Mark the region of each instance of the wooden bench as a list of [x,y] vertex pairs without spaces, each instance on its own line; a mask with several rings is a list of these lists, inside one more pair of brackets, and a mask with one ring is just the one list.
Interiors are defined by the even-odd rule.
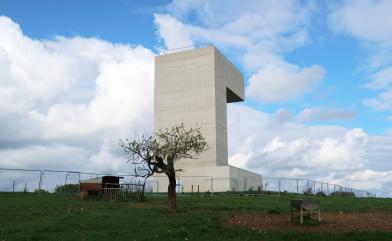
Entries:
[[290,218],[290,222],[292,221],[294,217],[294,213],[300,213],[300,223],[303,224],[303,220],[304,214],[306,214],[310,216],[313,214],[318,214],[318,221],[321,222],[320,203],[319,201],[313,200],[291,200],[291,206],[290,204],[291,209]]

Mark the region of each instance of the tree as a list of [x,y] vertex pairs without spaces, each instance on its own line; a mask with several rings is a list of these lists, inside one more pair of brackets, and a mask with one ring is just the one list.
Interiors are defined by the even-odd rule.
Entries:
[[154,136],[145,134],[140,136],[136,136],[132,141],[128,139],[120,140],[120,145],[128,155],[128,163],[134,167],[134,176],[144,178],[144,180],[155,174],[165,174],[168,178],[169,182],[168,189],[168,209],[172,211],[176,210],[176,172],[183,171],[183,170],[174,168],[177,160],[184,159],[195,159],[199,158],[201,153],[207,149],[207,145],[205,140],[200,131],[200,127],[190,128],[185,128],[184,123],[173,127],[157,131]]

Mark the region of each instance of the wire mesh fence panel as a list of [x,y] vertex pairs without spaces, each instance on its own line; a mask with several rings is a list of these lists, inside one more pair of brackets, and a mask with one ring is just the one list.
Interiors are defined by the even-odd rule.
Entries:
[[[176,192],[179,193],[185,192],[189,193],[194,192],[214,192],[214,179],[208,176],[177,176],[176,181]],[[157,175],[149,179],[149,184],[152,188],[152,192],[167,192],[169,183],[167,176]]]
[[281,179],[275,178],[264,177],[263,180],[263,185],[264,191],[276,192],[280,192],[281,191],[280,180]]
[[105,200],[115,201],[118,200],[132,200],[139,201],[142,199],[142,195],[144,187],[144,185],[142,184],[115,184],[111,185],[106,185],[111,187],[106,187],[102,188],[102,198]]
[[280,184],[278,183],[280,186],[280,192],[291,193],[297,193],[297,187],[296,189],[297,181],[298,180],[286,179],[279,179]]
[[41,184],[41,171],[37,170],[16,170],[8,169],[10,170],[0,169],[0,192],[32,192],[39,189]]
[[143,190],[147,193],[152,193],[154,189],[154,181],[150,179],[146,180],[145,185],[145,189]]
[[41,188],[46,191],[53,193],[72,194],[78,194],[79,188],[79,183],[82,176],[80,173],[76,172],[66,172],[48,171],[44,171],[43,174],[42,182],[42,186]]
[[179,176],[177,179],[177,184],[176,182],[177,188],[176,192],[194,192],[192,193],[201,192],[213,192],[214,185],[213,180],[211,177],[207,176]]
[[[178,175],[176,181],[176,192],[181,193],[197,193],[238,192],[271,192],[268,194],[280,194],[284,193],[337,196],[352,197],[376,197],[373,193],[348,187],[341,185],[333,184],[306,179],[298,179],[263,177],[235,177],[191,176]],[[128,184],[143,185],[145,192],[167,192],[168,188],[168,177],[165,175],[151,177],[147,179],[131,175],[109,174],[90,173],[74,171],[44,170],[12,169],[0,168],[0,192],[33,192],[37,190],[53,193],[72,194],[80,194],[80,183],[86,182],[95,183],[99,186],[105,176],[116,176],[120,178],[119,184]]]

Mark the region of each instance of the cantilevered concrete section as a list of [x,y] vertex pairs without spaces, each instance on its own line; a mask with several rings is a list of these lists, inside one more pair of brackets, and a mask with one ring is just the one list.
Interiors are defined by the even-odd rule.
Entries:
[[[156,131],[164,128],[168,128],[181,123],[188,127],[200,126],[203,135],[206,139],[209,149],[197,160],[181,160],[176,163],[176,167],[184,169],[183,173],[178,174],[185,177],[182,180],[183,189],[188,190],[191,185],[198,186],[205,191],[211,191],[208,184],[199,185],[196,177],[192,179],[191,184],[186,184],[186,176],[210,177],[220,177],[227,180],[215,185],[215,191],[227,191],[233,189],[233,179],[250,177],[254,182],[254,188],[261,184],[261,176],[232,166],[228,166],[227,131],[227,104],[244,100],[244,87],[242,74],[213,46],[158,56],[155,60],[154,127]],[[162,191],[166,191],[165,178],[154,177],[154,180],[161,182]],[[248,181],[249,189],[252,184]]]

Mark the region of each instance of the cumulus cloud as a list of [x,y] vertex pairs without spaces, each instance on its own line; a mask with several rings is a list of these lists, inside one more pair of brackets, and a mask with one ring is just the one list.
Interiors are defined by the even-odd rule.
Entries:
[[278,109],[274,114],[274,117],[280,122],[284,122],[292,120],[294,116],[293,117],[293,113],[289,110],[284,108],[282,108]]
[[[305,178],[314,178],[328,182],[349,185],[359,189],[368,189],[376,191],[389,191],[387,187],[392,182],[380,178],[384,173],[388,177],[390,171],[386,159],[390,157],[391,150],[392,136],[371,136],[359,128],[349,129],[338,126],[308,126],[287,118],[285,122],[277,121],[276,114],[268,114],[243,105],[229,105],[228,113],[229,147],[229,164],[259,172],[268,177]],[[375,176],[367,175],[369,173],[379,173]],[[354,174],[365,173],[362,177]]]
[[358,39],[362,44],[368,55],[367,59],[365,63],[370,81],[363,86],[373,90],[378,90],[378,94],[372,98],[366,98],[363,102],[364,105],[376,111],[392,111],[392,97],[391,93],[392,81],[392,30],[390,27],[392,24],[392,19],[389,15],[392,8],[392,2],[387,0],[365,0],[361,1],[343,1],[333,7],[329,15],[329,23],[331,29],[339,33],[344,33]]
[[[109,172],[127,172],[122,152],[117,143],[119,138],[130,135],[136,132],[152,130],[153,90],[153,52],[143,47],[112,43],[95,38],[74,37],[68,38],[59,36],[52,40],[37,40],[24,35],[20,27],[8,17],[0,17],[0,99],[0,124],[2,131],[0,138],[0,165],[4,167],[22,168],[45,168]],[[281,109],[272,115],[243,105],[230,105],[228,112],[230,164],[261,173],[266,176],[307,177],[344,183],[349,182],[361,189],[371,182],[375,190],[388,189],[390,172],[389,162],[392,143],[392,135],[370,136],[360,129],[349,129],[337,126],[309,126],[299,123],[289,110]],[[318,65],[303,68],[286,63],[284,71],[295,79],[308,79],[309,86],[316,86],[324,72]],[[194,35],[201,30],[179,20],[189,15],[180,8],[176,22],[172,22],[174,34],[160,32],[160,35],[176,36],[176,28],[187,30],[184,41],[194,41],[205,35]],[[298,37],[294,41],[275,45],[279,49],[265,53],[256,45],[260,57],[281,60],[280,53],[305,43]],[[234,8],[233,13],[216,16],[219,21],[210,25],[202,24],[209,34],[215,28],[224,28],[220,24],[227,22],[226,17],[231,17],[238,13]],[[282,25],[280,30],[265,30],[268,37],[262,44],[268,43],[268,38],[280,39],[297,29],[287,30]],[[296,6],[293,1],[286,1],[280,10],[273,3],[271,8],[281,11],[282,18],[286,20],[285,6]],[[240,46],[244,60],[254,45],[230,45],[225,46]],[[241,43],[248,33],[238,27],[239,35],[231,41]],[[300,15],[297,20],[289,18],[288,22],[297,21],[300,27],[307,24],[302,19],[305,15]],[[311,90],[307,84],[305,90],[287,94],[293,97]],[[265,17],[265,26],[280,19]],[[306,77],[310,73],[319,73],[316,81]],[[166,23],[171,20],[155,16],[155,20]],[[257,68],[262,70],[267,66],[261,61]],[[208,15],[209,9],[207,5],[205,15],[215,19],[214,14]],[[167,47],[176,45],[174,37]],[[300,36],[306,30],[301,30],[295,35]],[[253,11],[257,4],[248,8]]]
[[263,68],[249,79],[249,84],[245,91],[247,96],[265,103],[285,101],[297,97],[314,89],[325,74],[325,70],[321,66],[315,65],[301,69],[297,66],[293,65],[284,64],[282,65],[270,65]]
[[164,40],[164,42],[166,49],[171,50],[186,47],[192,46],[193,42],[190,37],[188,31],[184,25],[184,24],[169,15],[165,14],[155,14],[154,16],[155,24],[160,26],[157,31],[158,37]]
[[135,131],[151,130],[153,105],[153,61],[154,53],[144,47],[110,43],[96,38],[71,37],[67,38],[59,36],[52,40],[37,40],[24,35],[19,25],[3,15],[0,19],[0,98],[0,124],[2,128],[0,139],[0,166],[12,167],[59,168],[64,167],[77,170],[112,171],[125,167],[119,164],[112,165],[113,160],[122,158],[118,151],[117,140],[131,134]]
[[390,171],[378,171],[370,170],[366,169],[368,170],[363,170],[357,171],[349,175],[344,179],[355,187],[360,186],[361,188],[365,188],[369,190],[374,189],[372,190],[377,189],[382,190],[384,185],[387,185],[392,182],[392,172]]
[[190,0],[182,1],[175,0],[167,5],[165,14],[155,14],[155,22],[160,36],[167,47],[175,48],[184,47],[183,43],[190,43],[197,44],[212,43],[225,51],[225,53],[234,54],[240,57],[245,68],[253,73],[249,81],[247,92],[251,98],[264,102],[279,102],[294,98],[311,91],[325,75],[325,71],[320,65],[314,65],[307,67],[301,67],[286,62],[283,57],[284,54],[309,42],[307,27],[315,7],[310,1],[281,1],[277,2],[271,1],[194,1]]

